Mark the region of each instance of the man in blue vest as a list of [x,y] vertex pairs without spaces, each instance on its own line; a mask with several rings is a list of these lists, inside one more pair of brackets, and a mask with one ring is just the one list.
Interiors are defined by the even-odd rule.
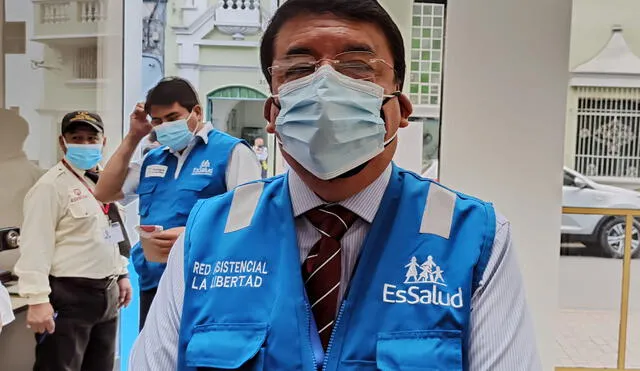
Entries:
[[407,126],[412,109],[409,99],[401,93],[406,68],[402,36],[389,15],[375,0],[288,0],[278,9],[263,37],[260,62],[273,92],[264,109],[268,132],[275,133],[291,170],[285,175],[244,185],[217,198],[201,201],[193,209],[184,234],[175,244],[147,324],[136,343],[131,357],[130,370],[171,370],[186,371],[207,369],[262,370],[445,370],[540,371],[534,334],[506,219],[495,213],[492,205],[451,190],[391,164],[398,145],[397,129]]
[[[152,228],[157,226],[162,227],[162,231],[141,235],[141,242],[135,245],[131,252],[132,261],[139,276],[140,292],[140,329],[144,325],[147,313],[152,302],[170,250],[179,234],[183,231],[189,213],[197,200],[222,194],[240,184],[260,178],[260,169],[251,147],[245,142],[214,129],[212,125],[203,123],[203,112],[194,89],[186,80],[178,78],[167,78],[158,83],[148,94],[145,104],[138,104],[131,116],[130,131],[109,161],[96,188],[96,197],[104,202],[108,200],[118,200],[136,193],[139,197],[140,226]],[[131,163],[131,159],[141,140],[150,134],[161,145],[149,151],[142,162]]]

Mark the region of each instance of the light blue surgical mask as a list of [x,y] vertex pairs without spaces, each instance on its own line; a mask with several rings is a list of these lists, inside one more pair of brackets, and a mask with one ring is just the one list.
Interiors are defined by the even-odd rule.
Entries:
[[82,170],[87,170],[94,169],[102,159],[102,154],[103,144],[69,144],[64,141],[67,150],[65,156],[66,161],[75,167]]
[[191,112],[187,118],[169,122],[162,123],[154,128],[157,140],[161,145],[167,146],[174,151],[180,151],[184,150],[195,136],[188,126],[188,121],[191,116]]
[[334,179],[363,165],[384,151],[385,146],[396,138],[397,132],[385,142],[384,138],[386,133],[385,123],[381,116],[381,109],[385,98],[392,98],[398,95],[385,95],[382,87],[372,82],[353,79],[337,72],[329,64],[321,67],[312,75],[282,85],[274,98],[279,98],[280,111],[276,121],[276,129],[284,150],[309,172],[318,178],[324,180]]

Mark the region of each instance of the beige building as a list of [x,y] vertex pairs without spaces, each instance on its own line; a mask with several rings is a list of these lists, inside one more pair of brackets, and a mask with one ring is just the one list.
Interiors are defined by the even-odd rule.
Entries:
[[640,2],[633,0],[574,0],[571,38],[570,69],[571,74],[569,92],[567,123],[566,127],[565,164],[586,175],[607,183],[618,184],[633,188],[640,188],[640,23],[637,18],[640,13]]

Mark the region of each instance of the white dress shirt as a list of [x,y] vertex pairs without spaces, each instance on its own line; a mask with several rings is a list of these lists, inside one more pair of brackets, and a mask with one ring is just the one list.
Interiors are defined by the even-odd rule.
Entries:
[[[18,286],[20,295],[27,298],[28,305],[46,303],[50,292],[49,275],[57,277],[76,277],[99,279],[127,273],[128,259],[120,255],[118,244],[105,240],[105,231],[111,227],[110,222],[101,205],[82,182],[60,162],[43,175],[28,193],[24,201],[24,218],[20,240],[20,257],[15,267],[15,273],[19,277]],[[84,175],[85,171],[71,167],[74,173],[83,178],[89,187],[94,188],[95,184]]]
[[[479,287],[472,297],[468,359],[470,371],[536,371],[541,370],[531,318],[526,304],[523,283],[512,244],[510,226],[503,216],[497,214],[496,221],[497,228],[491,256]],[[129,369],[137,371],[164,371],[175,370],[177,362],[178,339],[185,288],[184,275],[184,240],[182,235],[171,251],[167,268],[160,282],[158,291],[147,318],[145,326],[135,343],[130,358]],[[392,170],[391,165],[379,178],[363,191],[339,203],[360,217],[342,238],[342,278],[340,288],[347,286],[362,245],[377,212],[390,179]],[[321,235],[302,215],[307,211],[326,203],[307,187],[294,171],[289,171],[289,187],[296,224],[301,263]]]
[[[261,170],[255,154],[249,146],[241,144],[234,147],[228,162],[225,176],[226,180],[227,190],[232,190],[238,185],[253,181],[261,178]],[[208,135],[215,128],[208,122],[194,137],[182,153],[177,152],[165,147],[164,151],[169,151],[178,159],[178,163],[175,174],[175,178],[177,179],[186,160],[193,149],[197,145],[208,144]],[[128,173],[124,183],[122,191],[126,200],[130,200],[135,194],[139,185],[141,168],[144,160],[140,161],[134,161],[130,164]]]
[[2,331],[2,327],[7,325],[15,319],[9,294],[6,288],[0,282],[0,332]]

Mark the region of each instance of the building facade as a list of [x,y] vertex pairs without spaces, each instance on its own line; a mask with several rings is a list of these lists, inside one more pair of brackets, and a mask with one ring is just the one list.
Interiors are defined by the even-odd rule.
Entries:
[[[48,168],[57,162],[60,156],[57,140],[60,120],[65,113],[80,109],[100,112],[104,119],[116,123],[122,123],[122,107],[108,102],[121,102],[123,98],[121,76],[119,81],[108,76],[123,75],[122,57],[123,53],[121,37],[123,25],[122,17],[123,3],[103,0],[41,0],[19,1],[2,1],[5,22],[4,33],[4,60],[2,85],[4,89],[2,102],[3,106],[15,109],[29,122],[31,135],[26,139],[25,150],[30,159],[44,168]],[[116,129],[107,128],[107,135],[119,139],[121,132],[121,125]],[[40,89],[24,89],[38,85]]]
[[248,140],[251,144],[256,137],[266,138],[262,108],[269,93],[268,85],[262,75],[258,61],[260,38],[278,4],[278,0],[170,0],[168,5],[166,35],[165,63],[166,75],[180,76],[190,80],[200,94],[200,99],[206,111],[207,120],[218,129]]
[[568,107],[565,141],[565,164],[579,172],[606,183],[617,184],[630,188],[640,188],[640,23],[636,20],[640,10],[640,2],[632,0],[599,1],[595,0],[575,0],[574,5],[572,27],[570,62],[571,79],[569,84]]

